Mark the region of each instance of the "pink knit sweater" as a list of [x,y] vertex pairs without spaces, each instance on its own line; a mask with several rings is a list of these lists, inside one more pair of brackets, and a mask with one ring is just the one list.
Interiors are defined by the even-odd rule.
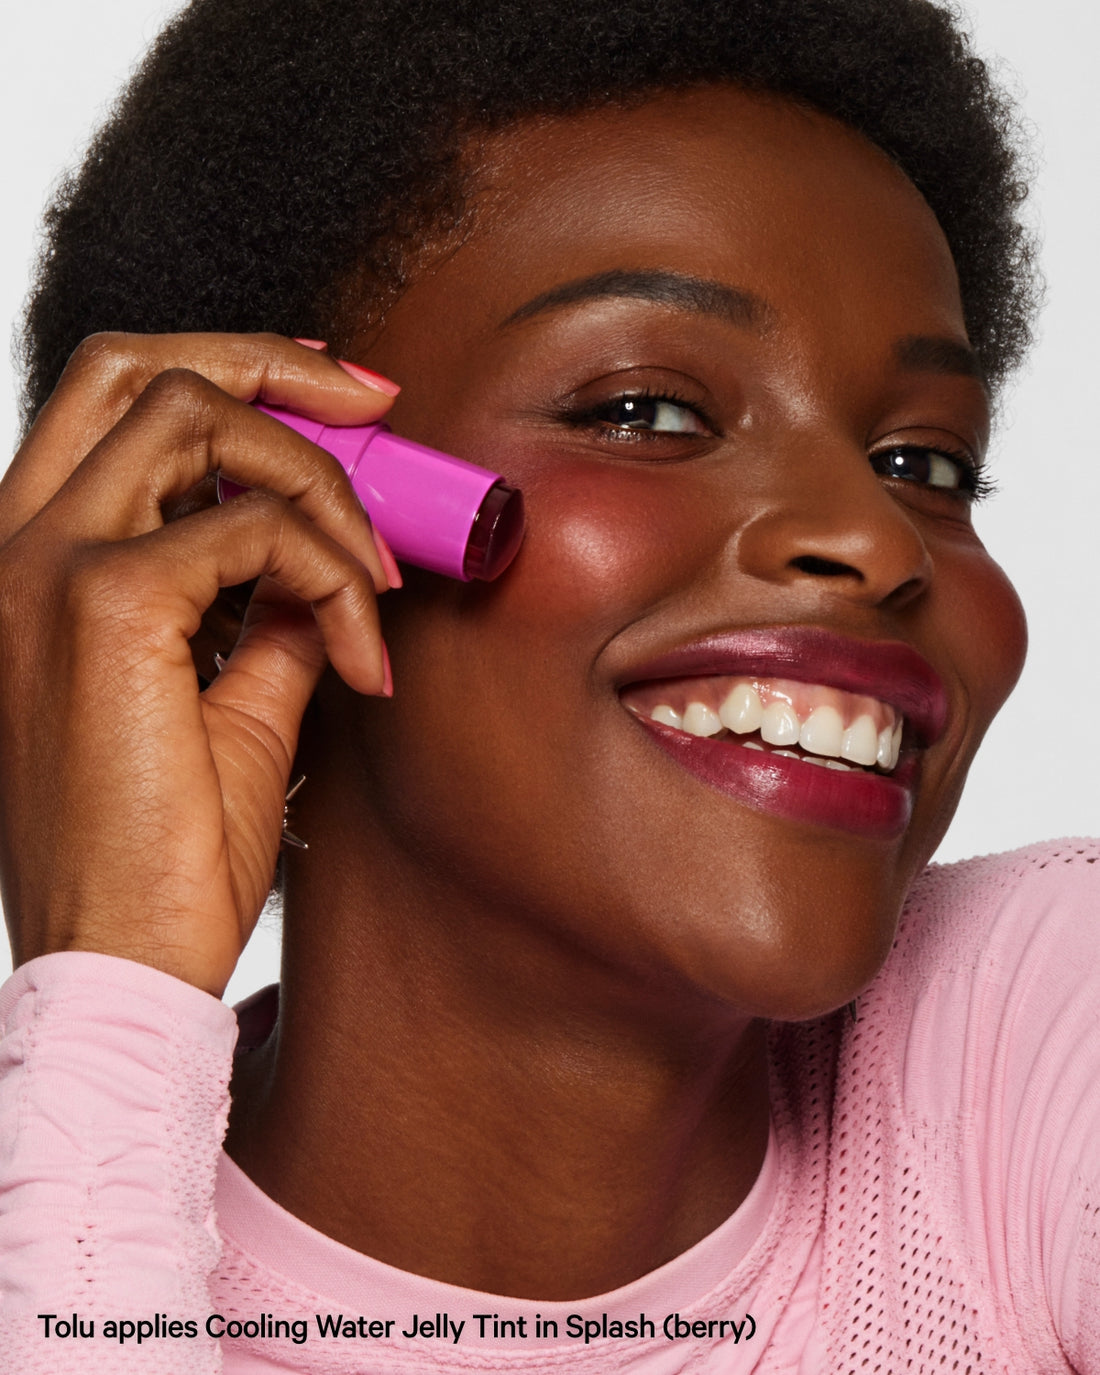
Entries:
[[220,1154],[235,1026],[232,1012],[204,994],[139,965],[88,954],[52,955],[21,968],[0,996],[0,1370],[23,1375],[139,1371],[240,1375],[275,1371],[330,1375],[399,1371],[480,1372],[784,1372],[788,1375],[899,1375],[903,1372],[1100,1372],[1100,844],[1079,840],[928,870],[914,887],[890,961],[861,1001],[857,1026],[841,1015],[772,1031],[773,1133],[762,1176],[736,1215],[684,1256],[617,1292],[567,1304],[539,1304],[470,1292],[402,1273],[344,1248],[280,1210]]

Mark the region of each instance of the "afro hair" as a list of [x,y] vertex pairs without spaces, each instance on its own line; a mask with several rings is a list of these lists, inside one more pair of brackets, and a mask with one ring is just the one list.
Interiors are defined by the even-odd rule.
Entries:
[[532,116],[642,99],[648,93],[719,81],[785,95],[843,121],[885,151],[918,187],[938,218],[955,257],[969,336],[994,387],[1020,361],[1037,295],[1032,249],[1017,212],[1026,193],[1014,116],[951,11],[927,0],[194,0],[161,35],[99,135],[47,214],[45,243],[24,328],[25,420],[34,417],[80,338],[95,331],[260,330],[338,338],[342,283],[367,282],[381,301],[398,290],[417,245],[458,222],[464,213],[463,150],[472,136]]

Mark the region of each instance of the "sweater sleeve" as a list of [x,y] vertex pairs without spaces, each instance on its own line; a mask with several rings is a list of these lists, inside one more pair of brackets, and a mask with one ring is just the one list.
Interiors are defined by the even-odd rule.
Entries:
[[218,1343],[205,1334],[209,1277],[220,1255],[213,1203],[216,1165],[228,1114],[228,1083],[236,1029],[233,1013],[221,1001],[141,964],[89,952],[51,954],[20,967],[0,992],[0,1368],[25,1374],[140,1370],[165,1375],[214,1375],[222,1369]]
[[[1100,862],[1100,843],[1064,842],[1027,875],[1008,907],[1029,948],[1045,950],[1047,958],[1029,962],[1025,953],[1008,993],[1005,1036],[1014,1058],[1001,1079],[1002,1135],[1001,1167],[1006,1183],[1005,1229],[1013,1285],[1043,1295],[1045,1311],[1034,1315],[1035,1323],[1049,1315],[1065,1358],[1079,1375],[1100,1375]],[[1035,925],[1025,923],[1024,912],[1034,915]]]
[[1014,1331],[1031,1369],[1100,1375],[1100,843],[1086,840],[1054,842],[940,871],[961,899],[946,906],[952,920],[935,931],[936,966],[922,990],[907,1045],[907,1099],[939,1127],[939,1158],[961,1160],[958,1200],[974,1256],[980,1256],[999,1306],[1002,1332]]

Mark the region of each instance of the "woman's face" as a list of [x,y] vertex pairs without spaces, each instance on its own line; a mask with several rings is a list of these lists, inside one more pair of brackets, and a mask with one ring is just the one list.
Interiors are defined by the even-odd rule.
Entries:
[[[784,101],[717,87],[530,125],[495,136],[479,151],[470,232],[422,264],[405,294],[353,354],[404,384],[393,418],[398,431],[494,468],[525,491],[529,533],[513,568],[494,586],[463,586],[418,576],[383,608],[397,691],[391,703],[326,701],[349,775],[367,779],[373,832],[395,866],[430,868],[463,907],[521,917],[521,929],[680,997],[691,987],[740,1012],[800,1019],[853,997],[886,956],[906,891],[947,827],[974,750],[1021,668],[1026,630],[1017,597],[972,530],[968,487],[987,440],[988,399],[968,344],[951,256],[935,218],[914,187],[880,151],[832,120]],[[804,744],[777,756],[768,734],[782,744],[794,730]],[[900,759],[890,770],[900,720]]]

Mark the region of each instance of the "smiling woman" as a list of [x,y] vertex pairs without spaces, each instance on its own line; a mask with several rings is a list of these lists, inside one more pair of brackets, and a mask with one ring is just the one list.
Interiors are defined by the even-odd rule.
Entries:
[[[596,110],[499,134],[482,147],[473,195],[491,207],[468,237],[421,272],[389,311],[371,362],[406,380],[394,421],[437,445],[497,462],[524,491],[531,516],[526,548],[511,576],[455,630],[451,593],[388,608],[386,633],[403,683],[380,729],[342,732],[388,802],[374,829],[443,861],[452,912],[463,875],[479,922],[490,892],[522,910],[548,905],[570,936],[620,963],[614,933],[753,1013],[801,1018],[848,1002],[883,960],[904,894],[937,843],[978,740],[1020,669],[1024,631],[1016,598],[973,534],[962,473],[978,469],[988,430],[988,395],[969,347],[948,246],[923,199],[880,152],[829,118],[757,94],[711,89],[654,96],[641,108]],[[702,738],[622,709],[642,683],[668,679],[686,707],[740,674],[773,697],[792,676],[832,689],[843,729],[859,720],[858,694],[875,700],[876,737],[891,709],[911,720],[904,757],[895,773],[809,769],[766,748],[744,748],[733,738]],[[486,780],[458,818],[422,807],[423,788],[445,797],[457,757],[463,778]],[[615,423],[615,412],[645,396],[679,412],[679,428]],[[954,488],[916,480],[918,461],[936,449],[962,453]],[[647,178],[606,194],[636,147],[646,147]],[[799,901],[761,899],[788,864],[801,874]],[[906,452],[916,458],[883,481],[878,464]],[[382,859],[358,846],[364,883]],[[334,797],[354,785],[327,776],[319,793]],[[700,781],[750,806],[729,810]],[[829,927],[828,952],[804,933]],[[694,875],[672,895],[669,874]],[[801,227],[813,218],[812,252]]]
[[[249,5],[200,0],[168,31],[57,210],[27,333],[29,435],[0,491],[2,862],[17,973],[2,995],[0,1262],[7,1348],[21,1370],[118,1369],[119,1322],[130,1321],[134,1369],[194,1371],[509,1370],[1014,1370],[1097,1369],[1099,1077],[1085,914],[1096,900],[1095,848],[1048,848],[926,873],[982,736],[1021,670],[1026,632],[1017,597],[974,533],[993,394],[1025,342],[1030,288],[1006,114],[946,13],[922,0],[791,6],[555,3],[524,8],[273,4],[257,34]],[[470,584],[392,561],[332,457],[245,403],[258,399],[339,426],[388,420],[400,435],[482,464],[525,493],[528,533],[499,580]],[[288,783],[302,772],[293,825],[310,843],[285,861],[283,983],[243,1008],[228,1106],[234,1016],[218,1001],[272,881]],[[213,472],[253,490],[216,505]],[[324,345],[233,328],[320,334]],[[363,81],[381,63],[402,83]]]

